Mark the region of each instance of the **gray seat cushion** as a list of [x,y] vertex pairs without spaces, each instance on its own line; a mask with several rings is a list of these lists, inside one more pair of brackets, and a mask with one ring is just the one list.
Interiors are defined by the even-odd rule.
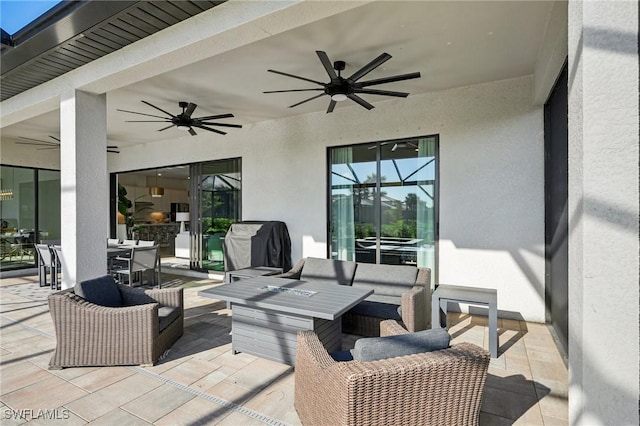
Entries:
[[300,279],[304,281],[311,281],[331,283],[332,284],[351,285],[353,280],[354,274],[356,270],[356,263],[351,261],[344,261],[329,259],[323,259],[310,257],[305,259],[305,263],[301,272]]
[[446,329],[438,328],[418,332],[391,336],[363,338],[357,340],[352,351],[353,359],[359,361],[369,361],[390,358],[431,351],[445,349],[449,347],[451,337]]
[[353,286],[357,287],[373,289],[376,295],[400,296],[411,289],[415,285],[418,272],[418,268],[406,265],[390,265],[380,264],[358,263],[353,280]]
[[161,332],[174,321],[179,317],[180,311],[177,307],[161,306],[158,311],[159,323],[159,331]]
[[401,316],[399,311],[400,307],[396,304],[377,302],[376,301],[364,300],[348,311],[349,313],[357,315],[377,318],[386,319],[392,319],[401,320]]
[[352,351],[346,350],[342,351],[336,351],[329,354],[334,360],[340,362],[347,361],[351,361],[353,360],[353,356],[351,352]]
[[74,290],[75,294],[92,303],[103,306],[114,307],[122,307],[124,304],[122,297],[117,285],[112,276],[106,275],[101,277],[80,282],[75,285]]

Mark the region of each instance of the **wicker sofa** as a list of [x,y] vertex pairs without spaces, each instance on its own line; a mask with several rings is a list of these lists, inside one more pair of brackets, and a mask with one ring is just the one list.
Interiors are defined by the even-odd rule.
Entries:
[[94,288],[115,290],[120,296],[121,306],[108,301],[99,304],[89,301],[77,294],[78,287],[50,294],[48,299],[49,307],[55,329],[57,344],[49,365],[50,369],[85,366],[148,365],[154,365],[160,357],[183,333],[184,311],[183,288],[153,289],[133,288],[115,283],[112,277],[106,276],[83,283],[95,283]]
[[426,329],[430,321],[430,307],[431,301],[429,287],[431,269],[404,265],[390,265],[362,263],[309,257],[300,260],[292,269],[278,277],[327,282],[327,284],[336,284],[373,289],[375,293],[343,315],[343,332],[365,336],[379,336],[380,324],[382,320],[391,319],[401,321],[408,331],[413,332]]
[[[302,424],[309,425],[462,425],[478,424],[479,414],[490,357],[488,351],[469,343],[461,343],[446,349],[371,361],[335,361],[327,352],[313,331],[300,331],[298,335],[295,382],[295,396],[294,405]],[[388,320],[381,323],[381,335],[386,336],[407,333],[396,321]]]

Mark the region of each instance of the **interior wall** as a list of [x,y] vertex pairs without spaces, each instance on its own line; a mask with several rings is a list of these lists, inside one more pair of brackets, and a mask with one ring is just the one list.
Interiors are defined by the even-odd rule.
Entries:
[[370,111],[344,103],[331,114],[317,113],[249,125],[223,136],[206,134],[158,143],[157,149],[140,146],[127,149],[110,164],[112,171],[118,171],[236,157],[242,157],[243,194],[243,220],[282,220],[287,224],[291,236],[293,260],[309,256],[326,257],[327,187],[326,149],[333,146],[432,134],[440,134],[440,282],[497,288],[502,316],[522,317],[532,321],[544,321],[544,288],[543,127],[542,107],[532,105],[533,77],[519,78],[375,103],[377,107]]

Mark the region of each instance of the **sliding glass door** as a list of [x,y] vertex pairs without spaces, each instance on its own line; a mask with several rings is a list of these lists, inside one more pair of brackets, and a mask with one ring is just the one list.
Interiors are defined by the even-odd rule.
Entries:
[[432,269],[432,282],[436,272],[437,212],[437,136],[425,137],[334,148],[329,150],[330,174],[330,258],[360,262],[390,264],[408,264]]
[[60,172],[29,168],[9,166],[0,166],[0,267],[2,271],[35,267],[37,259],[34,245],[42,241],[60,239],[60,190]]
[[192,165],[191,174],[192,189],[191,206],[197,206],[194,213],[197,215],[195,223],[193,215],[191,223],[196,225],[191,227],[191,240],[196,243],[192,245],[191,256],[192,269],[224,271],[224,260],[222,248],[224,237],[231,224],[241,219],[241,159],[230,159]]

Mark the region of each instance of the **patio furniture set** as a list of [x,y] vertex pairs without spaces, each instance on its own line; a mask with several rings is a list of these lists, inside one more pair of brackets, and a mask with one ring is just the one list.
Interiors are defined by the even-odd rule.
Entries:
[[[466,343],[450,346],[450,334],[440,326],[440,301],[445,311],[447,301],[485,302],[494,310],[494,299],[471,297],[444,292],[434,300],[433,329],[429,329],[430,270],[406,265],[380,265],[306,257],[289,271],[275,276],[272,268],[236,271],[225,284],[201,291],[199,295],[227,301],[232,309],[232,353],[244,352],[295,366],[295,407],[303,424],[477,424],[490,356],[489,352],[473,344]],[[183,333],[184,306],[182,289],[141,289],[117,284],[110,275],[76,284],[75,288],[51,294],[49,304],[56,331],[57,345],[49,368],[96,365],[153,365]],[[352,351],[341,351],[342,333],[361,335]]]

